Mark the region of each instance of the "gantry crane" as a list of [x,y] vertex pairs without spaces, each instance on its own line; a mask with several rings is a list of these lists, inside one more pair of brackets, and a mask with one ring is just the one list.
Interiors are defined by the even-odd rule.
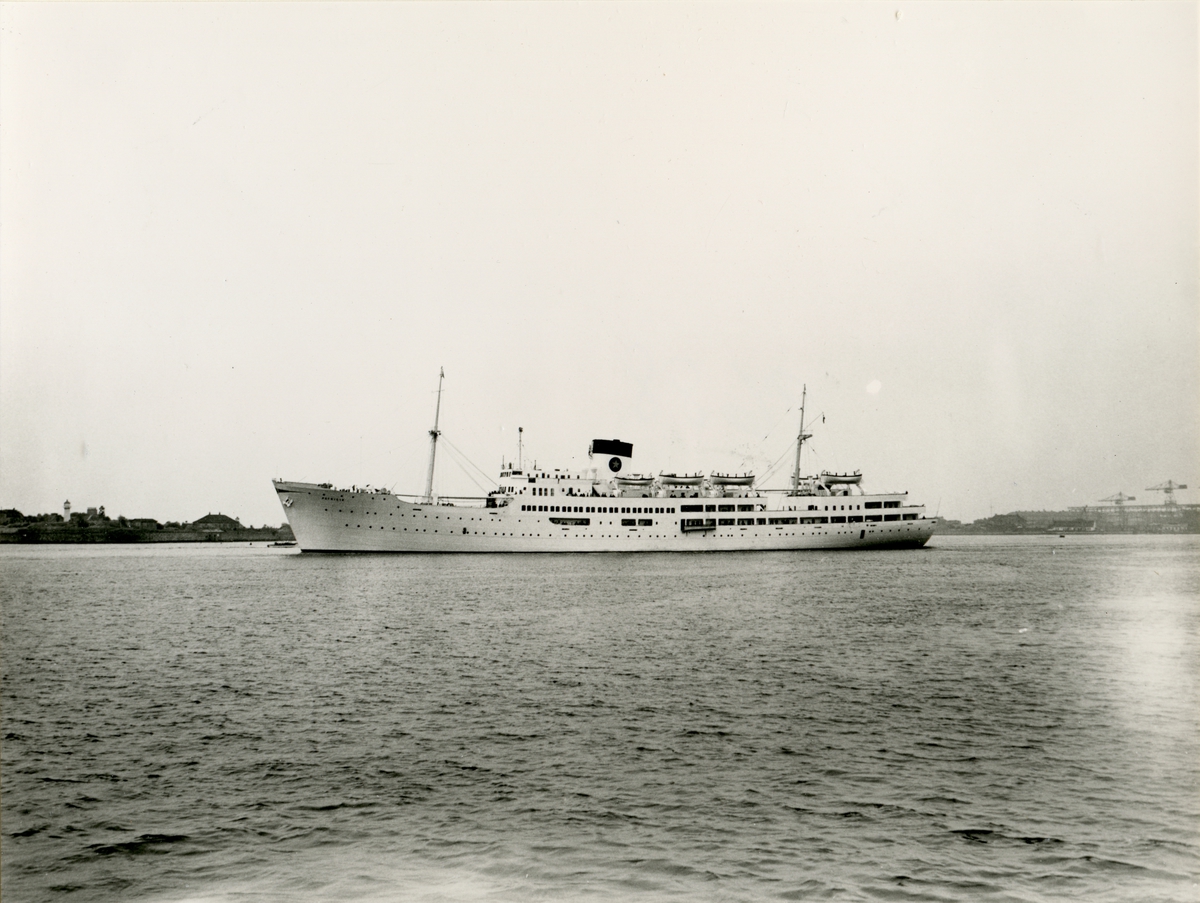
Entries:
[[1127,515],[1123,506],[1125,502],[1134,501],[1136,497],[1126,495],[1122,492],[1119,492],[1114,495],[1101,500],[1105,502],[1113,502],[1116,506],[1119,513],[1119,520],[1121,531],[1127,530]]
[[1187,484],[1178,484],[1171,480],[1165,482],[1153,487],[1148,487],[1146,491],[1160,491],[1164,493],[1164,505],[1169,506],[1177,506],[1174,496],[1174,491],[1178,489],[1187,489]]

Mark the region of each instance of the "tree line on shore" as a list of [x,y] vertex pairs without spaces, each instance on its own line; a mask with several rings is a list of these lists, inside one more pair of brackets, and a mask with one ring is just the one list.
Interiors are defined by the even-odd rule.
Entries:
[[220,514],[209,514],[192,522],[169,521],[162,523],[150,518],[108,517],[103,508],[71,513],[68,518],[56,513],[27,515],[14,508],[0,510],[0,542],[175,542],[198,541],[292,541],[294,537],[289,525],[253,527],[244,526],[235,518]]

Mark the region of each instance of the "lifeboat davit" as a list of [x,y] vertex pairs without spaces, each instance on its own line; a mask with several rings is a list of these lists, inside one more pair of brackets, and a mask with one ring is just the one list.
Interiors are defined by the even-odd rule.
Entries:
[[753,484],[755,478],[753,474],[745,474],[737,475],[713,473],[711,479],[714,486],[749,486]]
[[681,475],[660,473],[659,478],[662,485],[667,486],[698,486],[702,484],[704,479],[703,474],[687,475]]

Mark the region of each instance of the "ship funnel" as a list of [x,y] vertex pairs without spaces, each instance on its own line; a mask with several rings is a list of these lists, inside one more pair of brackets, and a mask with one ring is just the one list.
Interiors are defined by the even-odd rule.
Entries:
[[622,469],[623,463],[622,459],[632,459],[633,444],[617,440],[594,439],[590,444],[588,453],[590,458],[594,455],[611,455],[608,464],[610,472],[617,473]]

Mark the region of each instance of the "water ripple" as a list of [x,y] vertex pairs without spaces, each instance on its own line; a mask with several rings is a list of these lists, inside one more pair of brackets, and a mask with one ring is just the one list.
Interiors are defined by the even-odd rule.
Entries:
[[1200,549],[1194,537],[962,538],[913,553],[417,557],[287,555],[260,548],[0,549],[0,604],[3,620],[3,894],[14,901],[278,901],[699,899],[704,900],[1197,900],[1200,854]]

